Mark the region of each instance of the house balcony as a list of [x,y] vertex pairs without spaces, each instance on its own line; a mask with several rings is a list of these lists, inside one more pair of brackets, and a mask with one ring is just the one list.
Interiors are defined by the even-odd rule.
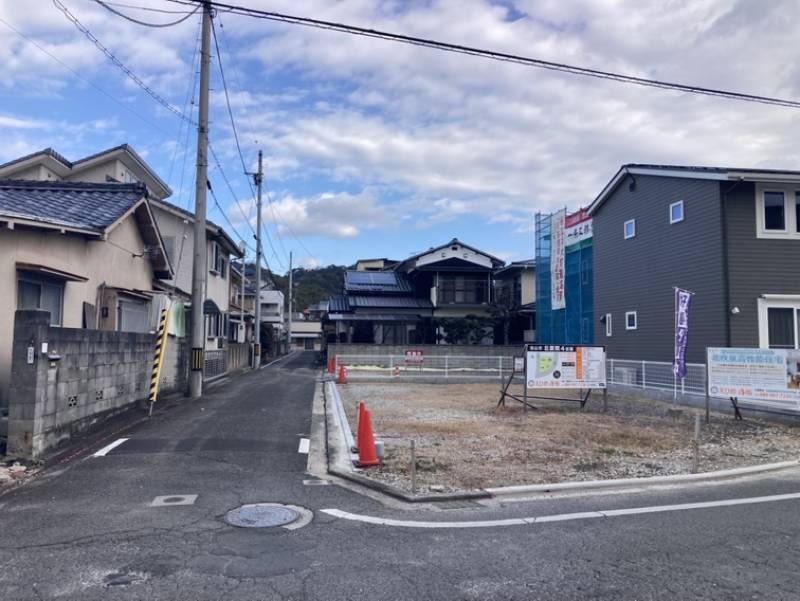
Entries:
[[491,301],[490,288],[487,281],[467,281],[459,283],[451,283],[445,282],[436,287],[434,291],[435,305],[440,307],[443,306],[466,306],[485,305]]

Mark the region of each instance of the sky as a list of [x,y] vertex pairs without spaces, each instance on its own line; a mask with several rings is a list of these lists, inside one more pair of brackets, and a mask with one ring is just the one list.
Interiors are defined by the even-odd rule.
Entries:
[[[222,12],[214,19],[230,101],[247,170],[255,171],[259,148],[264,154],[264,256],[275,272],[286,272],[290,250],[296,267],[354,263],[357,258],[384,257],[399,259],[456,238],[510,262],[532,257],[534,214],[587,206],[623,163],[644,163],[800,169],[800,111],[792,109],[634,86],[318,29],[254,19]],[[341,0],[237,0],[242,5],[644,77],[800,100],[800,66],[794,44],[800,4],[791,0],[665,0],[657,3],[632,0]],[[0,0],[0,134],[0,162],[49,147],[72,160],[128,142],[173,189],[172,202],[193,210],[196,131],[149,96],[74,26],[51,0]],[[126,67],[177,110],[196,119],[199,13],[172,27],[153,28],[130,23],[91,0],[58,0]],[[214,50],[210,103],[210,141],[222,169],[211,159],[208,176],[221,209],[210,196],[208,217],[253,248],[256,214],[253,190],[237,153]],[[167,23],[183,16],[186,7],[163,0],[114,0],[115,9],[150,23]],[[135,7],[158,8],[180,14],[141,11]]]

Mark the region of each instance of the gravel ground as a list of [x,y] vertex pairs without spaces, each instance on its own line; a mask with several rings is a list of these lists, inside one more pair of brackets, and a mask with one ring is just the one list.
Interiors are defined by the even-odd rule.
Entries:
[[[351,427],[355,429],[356,402],[364,401],[371,413],[376,438],[385,442],[385,465],[370,469],[367,475],[410,491],[410,440],[414,438],[417,451],[417,491],[478,489],[499,486],[691,473],[694,410],[654,400],[609,396],[609,411],[603,414],[601,396],[590,399],[582,413],[578,403],[534,400],[539,410],[523,412],[520,404],[509,401],[506,407],[496,408],[500,384],[406,384],[402,383],[352,383],[339,387]],[[702,424],[699,471],[710,471],[800,458],[800,428],[748,418],[740,422],[727,415],[712,413],[710,425]],[[562,391],[554,396],[568,396]]]

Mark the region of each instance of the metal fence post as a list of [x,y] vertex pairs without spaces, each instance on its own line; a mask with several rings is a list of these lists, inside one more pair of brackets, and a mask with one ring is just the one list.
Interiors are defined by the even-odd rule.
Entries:
[[499,358],[498,356],[499,364],[499,377],[501,381],[503,377],[503,367],[502,362],[503,358],[501,355]]
[[394,364],[393,355],[389,355],[389,369],[390,373],[393,373]]
[[641,361],[642,369],[642,388],[646,390],[646,370],[645,361]]
[[608,380],[613,383],[615,382],[614,369],[614,358],[610,359],[610,364],[611,376]]
[[411,478],[411,482],[412,494],[416,494],[416,463],[415,440],[411,438],[410,444],[411,466],[410,464]]
[[450,377],[449,376],[449,370],[448,372],[449,364],[448,366],[449,361],[449,357],[450,356],[446,355],[444,357],[445,377],[446,378]]

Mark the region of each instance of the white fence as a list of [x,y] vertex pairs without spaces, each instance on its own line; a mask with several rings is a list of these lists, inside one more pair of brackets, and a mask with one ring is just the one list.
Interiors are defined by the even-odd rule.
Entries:
[[392,378],[411,379],[434,379],[465,378],[483,380],[501,380],[507,377],[513,367],[513,357],[507,356],[470,356],[464,355],[424,356],[420,362],[407,361],[405,355],[336,355],[335,366],[337,375],[341,365],[346,367],[348,379],[388,379]]
[[674,395],[681,394],[687,394],[704,395],[706,388],[706,364],[687,364],[687,373],[686,378],[682,380],[675,377],[672,370],[672,363],[668,362],[638,361],[613,359],[606,360],[607,383],[635,388],[671,391]]
[[[457,355],[435,356],[426,356],[418,363],[407,361],[405,355],[337,355],[335,368],[337,374],[340,366],[346,366],[349,379],[444,379],[453,378],[486,380],[507,378],[513,366],[513,356],[498,357]],[[705,364],[687,364],[687,376],[682,381],[674,377],[671,363],[661,362],[606,359],[607,384],[643,389],[651,389],[683,394],[705,395],[706,369]]]

